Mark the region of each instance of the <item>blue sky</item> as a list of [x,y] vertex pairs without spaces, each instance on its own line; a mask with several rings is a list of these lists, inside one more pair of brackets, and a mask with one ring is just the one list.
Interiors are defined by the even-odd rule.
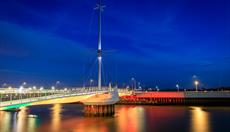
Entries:
[[[102,38],[104,79],[105,85],[109,81],[117,82],[120,85],[131,83],[129,78],[134,77],[144,85],[151,87],[173,88],[177,82],[184,88],[194,87],[192,83],[192,76],[196,75],[204,87],[230,86],[230,1],[226,0],[182,0],[178,1],[164,0],[135,0],[104,0],[106,7],[103,13],[102,26]],[[60,80],[64,85],[71,86],[80,86],[91,78],[96,80],[97,68],[96,58],[97,40],[97,11],[93,10],[97,2],[93,0],[86,0],[82,1],[70,0],[66,1],[62,0],[12,0],[4,1],[2,0],[0,6],[0,84],[5,82],[16,86],[25,81],[33,85],[52,85],[55,81]]]

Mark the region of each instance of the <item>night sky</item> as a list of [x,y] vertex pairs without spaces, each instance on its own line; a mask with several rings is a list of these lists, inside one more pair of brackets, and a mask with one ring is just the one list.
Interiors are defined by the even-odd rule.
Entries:
[[[176,83],[185,88],[193,87],[194,74],[201,83],[202,87],[211,88],[209,87],[230,86],[230,0],[182,0],[178,1],[174,0],[103,0],[106,7],[103,13],[102,26],[103,73],[104,85],[111,81],[117,83],[121,86],[130,83],[130,79],[133,77],[143,85],[150,87],[169,88],[175,88]],[[97,11],[93,9],[97,3],[96,0],[0,0],[0,84],[7,83],[14,86],[18,86],[25,81],[29,84],[34,85],[52,85],[58,80],[65,86],[81,86],[91,78],[96,81],[97,77],[97,64],[96,60],[97,46]]]

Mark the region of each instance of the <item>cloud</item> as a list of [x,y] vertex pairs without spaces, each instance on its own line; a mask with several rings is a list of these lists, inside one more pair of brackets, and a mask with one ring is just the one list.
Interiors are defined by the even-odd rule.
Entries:
[[1,31],[0,30],[1,46],[1,50],[3,54],[3,52],[12,53],[10,52],[15,53],[17,50],[17,54],[20,54],[26,52],[28,53],[28,56],[53,58],[64,59],[62,56],[69,57],[74,57],[80,59],[89,52],[86,46],[77,42],[62,38],[60,36],[50,35],[52,34],[47,34],[44,32],[40,32],[30,29],[25,28],[15,24],[13,24],[6,22],[0,21],[0,25]]

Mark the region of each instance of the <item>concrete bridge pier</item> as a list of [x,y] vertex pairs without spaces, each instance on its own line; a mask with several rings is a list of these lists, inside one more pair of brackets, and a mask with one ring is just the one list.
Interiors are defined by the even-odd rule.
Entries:
[[115,113],[115,103],[119,101],[119,97],[117,88],[114,89],[102,94],[98,94],[87,99],[83,101],[84,107],[84,109],[85,115],[92,116],[113,116]]

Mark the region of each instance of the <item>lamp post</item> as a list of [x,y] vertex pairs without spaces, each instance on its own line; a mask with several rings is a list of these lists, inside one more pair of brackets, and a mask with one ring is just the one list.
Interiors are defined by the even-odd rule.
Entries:
[[129,91],[130,88],[128,84],[126,87],[126,91]]
[[25,89],[27,85],[27,82],[23,82],[22,85]]
[[19,99],[22,99],[22,94],[24,87],[22,86],[20,86],[19,91]]
[[197,79],[194,83],[196,87],[196,93],[198,90],[199,80],[198,82]]
[[179,92],[179,84],[176,84],[177,91]]
[[142,90],[141,87],[141,83],[140,82],[136,83],[138,84],[138,90]]
[[28,97],[28,95],[30,99],[31,97],[31,92],[32,88],[30,87],[28,88],[29,90],[27,94],[27,99]]
[[135,88],[135,78],[133,77],[131,78],[132,82],[132,88],[133,92],[135,90],[134,86]]
[[64,89],[64,93],[67,94],[67,90],[69,89],[65,88]]
[[158,93],[159,91],[160,90],[158,86],[156,84],[156,87],[155,87]]
[[60,83],[60,81],[56,81],[55,86],[58,90]]
[[93,81],[95,80],[91,79],[90,80],[90,90],[94,90],[92,88]]
[[12,90],[11,92],[12,87],[10,85],[8,89],[9,89],[10,99],[11,102],[12,100],[12,92],[11,94]]
[[32,90],[33,94],[32,92],[33,96],[31,97],[36,97],[36,88],[37,90],[36,86],[33,86],[33,92]]
[[42,92],[44,88],[45,87],[40,87],[40,98],[42,96]]
[[55,87],[53,85],[52,88],[51,88],[54,95],[55,89]]

